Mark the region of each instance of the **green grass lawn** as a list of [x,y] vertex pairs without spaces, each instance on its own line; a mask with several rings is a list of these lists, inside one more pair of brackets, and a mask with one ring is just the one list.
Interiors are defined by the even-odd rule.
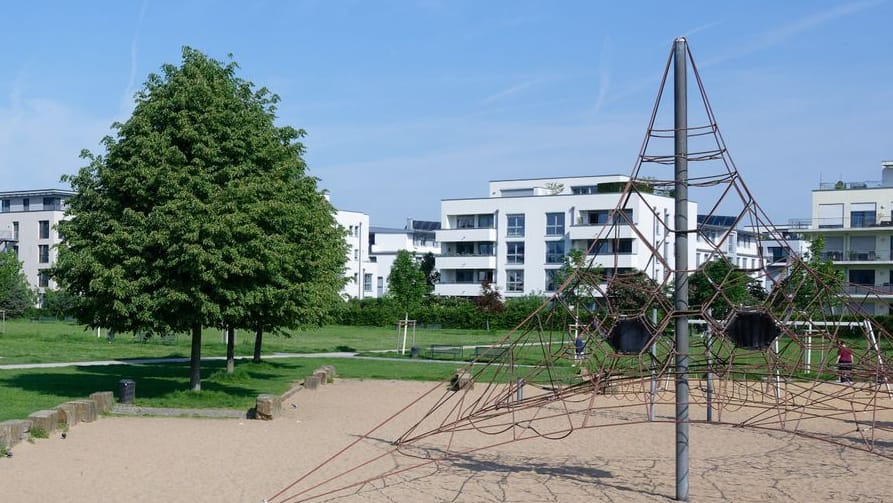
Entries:
[[[405,354],[401,354],[402,335],[393,329],[366,327],[328,326],[317,329],[265,335],[263,353],[315,353],[337,351],[358,352],[363,355],[389,357],[397,360],[290,358],[267,359],[258,365],[247,360],[237,361],[235,374],[225,374],[223,361],[205,361],[202,365],[202,392],[188,392],[189,364],[78,366],[46,369],[0,370],[0,420],[26,417],[34,411],[54,407],[65,401],[84,398],[94,391],[116,391],[120,379],[133,379],[136,384],[136,403],[143,406],[185,408],[226,408],[247,409],[253,406],[257,395],[263,393],[282,393],[322,364],[334,364],[340,377],[367,379],[401,379],[438,381],[448,379],[457,366],[454,362],[430,362],[430,345],[486,346],[498,343],[505,333],[500,331],[431,329],[417,330],[413,339],[410,333]],[[72,322],[7,321],[0,338],[0,364],[124,360],[143,358],[189,357],[191,338],[185,335],[139,341],[131,335],[120,334],[111,341]],[[535,344],[515,348],[512,361],[518,365],[533,365],[549,357],[564,380],[573,379],[570,340],[564,332],[548,333]],[[206,330],[203,334],[203,357],[223,356],[226,348],[220,330]],[[253,355],[254,334],[238,331],[235,355],[244,357]],[[752,363],[765,368],[765,353],[740,351],[736,352],[736,365]],[[691,343],[693,372],[704,363],[703,339],[693,335]],[[783,342],[780,349],[786,359],[798,358],[799,346]],[[865,339],[854,339],[850,342],[857,354],[866,347]],[[666,357],[669,340],[658,347],[658,360]],[[468,361],[475,356],[474,349],[464,349],[460,359]],[[411,345],[418,347],[422,359],[409,359]],[[458,359],[446,353],[434,359]],[[815,351],[812,362],[818,365],[819,355]],[[727,348],[715,351],[721,358]]]

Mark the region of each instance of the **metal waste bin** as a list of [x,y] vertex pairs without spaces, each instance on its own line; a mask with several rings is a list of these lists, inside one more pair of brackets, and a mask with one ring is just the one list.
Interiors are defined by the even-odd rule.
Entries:
[[118,384],[118,402],[125,404],[129,404],[133,403],[135,396],[135,381],[130,379],[121,379]]
[[410,352],[410,357],[413,358],[419,358],[420,356],[420,348],[415,346],[412,346]]

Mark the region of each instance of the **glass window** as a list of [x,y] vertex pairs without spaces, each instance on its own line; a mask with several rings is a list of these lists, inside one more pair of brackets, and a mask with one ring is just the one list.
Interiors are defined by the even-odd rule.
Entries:
[[456,243],[456,251],[457,255],[474,255],[474,243]]
[[24,198],[23,201],[23,211],[29,211],[30,209],[30,199],[28,198]]
[[364,275],[364,279],[363,288],[365,292],[371,292],[372,290],[372,281],[373,275],[369,273],[365,273]]
[[572,194],[582,195],[585,194],[596,194],[598,191],[597,186],[593,185],[586,186],[572,186],[571,188]]
[[61,210],[58,198],[47,197],[49,198],[43,198],[43,210]]
[[494,228],[494,218],[492,214],[482,214],[478,216],[478,228]]
[[39,239],[49,239],[50,235],[50,230],[49,221],[45,220],[41,220],[39,223]]
[[4,200],[0,201],[0,206],[2,206],[2,209],[0,209],[3,213],[7,213],[10,212],[10,200],[8,199],[2,199]]
[[38,245],[39,249],[39,263],[49,263],[49,245]]
[[525,234],[525,214],[509,214],[507,217],[507,230],[506,235],[509,237],[523,237]]
[[49,276],[48,271],[44,270],[40,270],[38,274],[38,283],[39,287],[48,287],[49,283]]
[[559,269],[545,269],[545,277],[546,291],[553,292],[560,286],[555,283],[555,279],[560,271]]
[[549,236],[564,235],[565,213],[546,213],[546,235]]
[[483,256],[491,256],[495,254],[495,247],[493,243],[487,242],[479,243],[479,254]]
[[507,277],[506,286],[506,292],[524,292],[524,271],[519,269],[516,270],[507,270],[506,273]]
[[565,245],[564,241],[546,241],[546,264],[559,264],[563,262],[564,257]]
[[13,227],[13,239],[18,241],[19,237],[19,223],[18,221],[14,221],[13,223],[12,221]]
[[470,229],[475,227],[475,219],[474,215],[461,215],[456,217],[457,227],[459,229]]
[[506,242],[507,251],[507,255],[506,262],[509,264],[523,264],[524,262],[525,245],[523,241],[517,242]]

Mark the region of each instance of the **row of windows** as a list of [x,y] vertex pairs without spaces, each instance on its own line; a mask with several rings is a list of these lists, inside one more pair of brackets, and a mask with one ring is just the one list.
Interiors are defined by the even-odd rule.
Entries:
[[[61,198],[47,197],[42,199],[42,206],[39,208],[31,208],[31,198],[22,198],[22,204],[21,211],[47,211],[52,210],[61,211]],[[0,202],[0,212],[4,213],[8,213],[12,211],[11,199],[2,199]]]
[[[42,220],[38,222],[38,235],[39,239],[50,239],[50,222],[47,220]],[[12,240],[18,240],[20,235],[20,222],[16,221],[12,221]]]
[[[481,214],[479,215],[460,215],[456,217],[456,228],[460,229],[483,228],[494,228],[494,220],[492,214]],[[565,215],[563,212],[546,214],[546,236],[559,236],[564,234],[565,230]],[[506,236],[511,237],[525,237],[525,214],[507,214]]]

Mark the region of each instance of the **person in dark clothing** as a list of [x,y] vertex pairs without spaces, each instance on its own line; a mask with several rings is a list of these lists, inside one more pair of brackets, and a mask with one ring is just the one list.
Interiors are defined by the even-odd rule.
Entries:
[[577,334],[574,342],[575,346],[575,355],[574,362],[575,360],[575,365],[583,360],[584,354],[585,343],[583,339],[581,334]]
[[852,371],[853,367],[853,351],[845,343],[841,342],[839,346],[838,353],[837,363],[839,374],[839,382],[844,383],[844,382],[853,383]]

